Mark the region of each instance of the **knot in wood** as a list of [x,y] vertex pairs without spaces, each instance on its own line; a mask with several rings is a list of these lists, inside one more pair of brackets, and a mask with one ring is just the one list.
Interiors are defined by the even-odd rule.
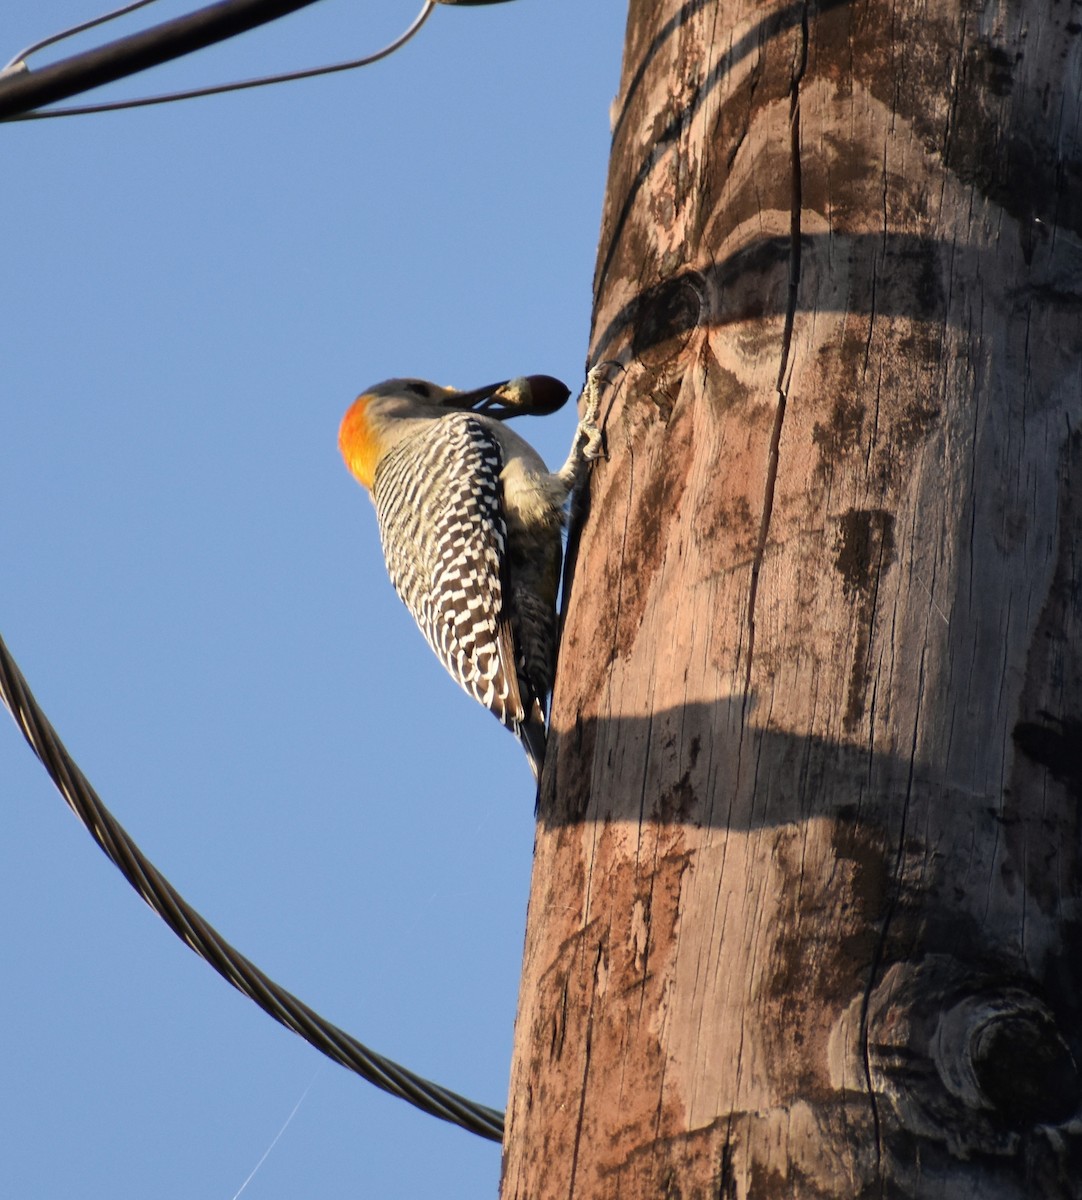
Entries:
[[641,294],[637,299],[632,344],[632,355],[647,368],[657,368],[680,357],[692,334],[701,324],[705,302],[706,285],[699,271],[690,271],[685,274],[664,280]]
[[[1036,1126],[1062,1125],[1077,1113],[1082,1102],[1082,1075],[1049,1007],[1027,980],[1007,970],[998,976],[985,965],[978,968],[947,955],[930,955],[920,961],[892,963],[865,1002],[856,999],[834,1034],[835,1053],[844,1042],[852,1044],[862,1009],[866,1012],[865,1029],[868,1077],[875,1092],[888,1101],[897,1125],[911,1134],[945,1144],[954,1156],[966,1159],[975,1153],[1013,1156]],[[888,1127],[892,1122],[885,1109],[880,1114]]]
[[1039,1124],[1059,1124],[1074,1114],[1082,1100],[1082,1083],[1077,1066],[1047,1007],[1032,993],[1014,986],[993,990],[984,990],[961,1000],[941,1016],[932,1045],[934,1062],[945,1087],[971,1108],[991,1110],[1010,1128],[1023,1129]]

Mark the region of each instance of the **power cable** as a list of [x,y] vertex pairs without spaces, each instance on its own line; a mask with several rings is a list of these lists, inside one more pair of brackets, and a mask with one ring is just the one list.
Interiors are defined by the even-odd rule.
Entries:
[[221,976],[281,1024],[296,1033],[328,1057],[378,1087],[433,1115],[492,1141],[502,1141],[503,1117],[501,1111],[479,1104],[422,1077],[375,1052],[325,1019],[273,981],[228,943],[200,914],[194,911],[145,856],[108,810],[69,753],[37,702],[8,649],[0,637],[0,698],[73,812],[144,900],[194,952],[210,964]]
[[135,0],[116,9],[39,40],[14,56],[0,71],[0,122],[113,111],[206,96],[355,69],[375,62],[394,52],[420,28],[436,4],[465,7],[500,3],[506,0],[425,0],[421,12],[404,34],[382,50],[357,60],[147,98],[40,112],[41,108],[222,41],[313,4],[317,0],[225,0],[31,72],[24,60],[43,48],[146,6],[154,0]]
[[34,54],[49,46],[128,14],[157,1],[155,0],[135,0],[123,6],[67,28],[55,34],[39,39],[15,55],[0,70],[0,78],[9,73],[20,73],[27,70],[26,60]]
[[9,119],[217,43],[310,5],[317,0],[219,0],[213,4],[75,56],[52,63],[39,70],[9,73],[0,79],[0,119]]
[[[419,13],[407,29],[390,43],[379,50],[360,58],[314,68],[303,69],[245,80],[134,99],[81,106],[66,106],[61,108],[26,112],[6,119],[14,121],[33,120],[117,111],[155,105],[249,89],[314,77],[366,67],[392,54],[414,36],[431,14],[438,0],[426,0]],[[0,106],[3,99],[2,83],[0,83]],[[141,0],[147,4],[153,0]]]

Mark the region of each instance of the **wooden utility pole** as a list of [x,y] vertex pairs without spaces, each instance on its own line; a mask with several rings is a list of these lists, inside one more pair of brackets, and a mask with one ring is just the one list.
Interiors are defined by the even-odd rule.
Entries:
[[502,1200],[706,1200],[1082,1197],[1082,829],[1082,7],[1077,0],[632,0],[597,272],[591,358],[621,361],[604,417],[609,459],[595,467],[567,613],[542,792],[505,1145]]

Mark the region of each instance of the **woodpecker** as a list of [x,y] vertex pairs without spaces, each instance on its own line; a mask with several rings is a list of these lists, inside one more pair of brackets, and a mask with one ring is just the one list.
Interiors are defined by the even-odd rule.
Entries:
[[349,470],[369,492],[375,507],[380,538],[390,580],[430,645],[452,677],[519,738],[537,780],[546,751],[546,702],[553,684],[557,644],[557,601],[566,503],[602,444],[597,426],[599,382],[595,368],[583,391],[584,411],[565,465],[553,474],[530,444],[501,423],[511,416],[554,412],[571,394],[561,382],[548,376],[522,377],[463,392],[417,379],[394,379],[374,385],[359,396],[346,413],[339,430],[339,448]]

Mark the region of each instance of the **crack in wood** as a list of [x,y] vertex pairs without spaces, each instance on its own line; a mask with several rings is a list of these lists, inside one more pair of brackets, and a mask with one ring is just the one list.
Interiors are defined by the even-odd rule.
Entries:
[[808,4],[805,0],[801,14],[801,36],[799,60],[793,75],[790,91],[791,196],[790,235],[790,267],[787,302],[783,330],[780,361],[776,385],[777,401],[768,455],[762,513],[756,548],[751,569],[748,602],[748,637],[742,719],[745,714],[750,693],[755,634],[755,611],[760,573],[772,514],[779,459],[780,438],[787,404],[786,376],[789,366],[801,270],[801,234],[802,180],[800,146],[800,86],[808,63],[809,31]]
[[604,944],[598,944],[594,965],[593,982],[585,1028],[582,1078],[579,1093],[579,1105],[574,1136],[568,1195],[569,1200],[574,1200],[576,1180],[586,1105],[587,1082],[589,1077],[591,1056],[594,1012],[594,1003],[597,995],[598,971],[604,956]]
[[860,1014],[860,1034],[862,1055],[875,1135],[876,1169],[881,1188],[886,1187],[883,1167],[885,1150],[877,1098],[872,1076],[871,1053],[869,1030],[869,1014],[872,992],[886,952],[888,933],[899,902],[902,885],[908,817],[912,800],[918,736],[924,691],[925,652],[922,648],[918,670],[917,692],[906,790],[903,802],[894,867],[894,884],[874,951]]

